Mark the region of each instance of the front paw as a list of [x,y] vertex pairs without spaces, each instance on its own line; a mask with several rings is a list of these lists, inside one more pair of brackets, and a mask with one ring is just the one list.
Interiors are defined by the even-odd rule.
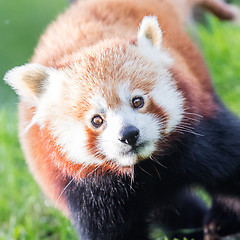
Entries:
[[240,232],[240,200],[236,199],[233,202],[233,199],[229,200],[224,199],[224,202],[221,198],[221,201],[215,202],[213,202],[213,207],[209,210],[204,219],[204,239],[207,240],[213,240],[218,239],[221,237],[235,234],[239,232]]

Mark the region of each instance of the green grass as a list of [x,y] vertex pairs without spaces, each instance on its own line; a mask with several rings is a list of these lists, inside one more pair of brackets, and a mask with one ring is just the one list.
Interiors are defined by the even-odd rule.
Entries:
[[[30,58],[37,43],[38,38],[45,28],[48,23],[60,12],[67,6],[65,0],[43,0],[39,1],[35,0],[22,0],[20,1],[0,1],[0,114],[0,240],[23,239],[46,239],[50,240],[65,239],[77,239],[76,235],[69,221],[56,210],[51,205],[45,198],[29,172],[24,160],[18,141],[17,134],[17,117],[16,108],[17,98],[13,92],[2,81],[5,72],[12,67],[26,63]],[[211,71],[217,91],[221,96],[223,100],[234,112],[240,116],[240,63],[239,59],[240,47],[240,32],[239,27],[225,23],[218,22],[215,18],[211,17],[207,26],[199,26],[201,45]],[[160,239],[159,235],[155,237]]]

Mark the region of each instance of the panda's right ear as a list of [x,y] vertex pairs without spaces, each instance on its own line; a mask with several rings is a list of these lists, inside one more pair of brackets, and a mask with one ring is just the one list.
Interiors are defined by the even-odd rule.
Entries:
[[13,68],[12,70],[8,71],[4,77],[4,79],[16,92],[20,97],[34,104],[44,93],[48,84],[48,79],[52,72],[58,71],[52,68],[48,68],[39,64],[25,64],[25,65],[18,67]]

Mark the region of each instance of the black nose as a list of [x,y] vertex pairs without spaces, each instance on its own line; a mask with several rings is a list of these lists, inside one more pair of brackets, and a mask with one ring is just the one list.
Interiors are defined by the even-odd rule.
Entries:
[[130,125],[125,127],[121,130],[119,137],[119,140],[124,143],[132,146],[135,145],[139,136],[139,129],[134,126]]

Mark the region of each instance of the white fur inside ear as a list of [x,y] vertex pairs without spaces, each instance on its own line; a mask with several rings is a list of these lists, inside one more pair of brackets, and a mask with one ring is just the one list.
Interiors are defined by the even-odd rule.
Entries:
[[143,47],[148,46],[154,46],[158,48],[162,47],[161,46],[162,38],[162,32],[160,28],[156,17],[152,16],[145,16],[142,21],[138,32],[138,45]]
[[25,64],[25,65],[18,67],[13,68],[12,70],[8,71],[4,77],[4,79],[16,92],[19,96],[27,100],[27,101],[34,102],[44,91],[46,81],[49,76],[49,73],[51,69],[43,66],[39,64]]

